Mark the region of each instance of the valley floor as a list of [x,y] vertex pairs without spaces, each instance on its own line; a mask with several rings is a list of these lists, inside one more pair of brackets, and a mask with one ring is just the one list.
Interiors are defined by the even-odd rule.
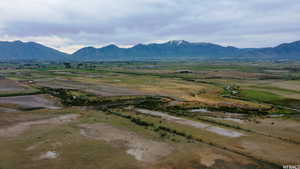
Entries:
[[[62,168],[79,169],[112,169],[124,168],[133,169],[180,169],[184,168],[199,169],[205,168],[216,169],[267,169],[280,168],[284,165],[295,165],[300,164],[300,88],[300,73],[294,70],[289,70],[290,65],[262,64],[264,65],[242,64],[233,65],[223,64],[179,63],[124,63],[99,63],[92,65],[88,64],[78,67],[67,69],[60,65],[48,65],[43,68],[8,68],[0,70],[0,129],[0,169],[58,169]],[[299,68],[296,63],[294,67]]]

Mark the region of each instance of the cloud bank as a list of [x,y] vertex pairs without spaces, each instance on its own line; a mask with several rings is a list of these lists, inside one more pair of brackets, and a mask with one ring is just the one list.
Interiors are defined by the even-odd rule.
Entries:
[[253,0],[249,1],[233,0],[188,0],[121,0],[115,1],[93,0],[9,0],[0,0],[0,40],[12,40],[35,41],[69,53],[84,46],[94,46],[98,47],[112,43],[127,47],[139,43],[145,43],[178,39],[182,39],[194,42],[209,42],[240,47],[258,47],[273,46],[283,42],[295,41],[300,39],[300,5],[299,0]]

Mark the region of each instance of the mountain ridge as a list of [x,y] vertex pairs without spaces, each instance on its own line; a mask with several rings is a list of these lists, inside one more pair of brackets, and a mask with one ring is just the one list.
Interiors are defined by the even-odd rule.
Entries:
[[224,46],[212,43],[202,42],[190,42],[183,40],[172,40],[164,43],[137,44],[129,48],[121,48],[114,44],[112,44],[99,48],[91,47],[91,46],[82,48],[71,54],[67,54],[62,52],[35,42],[28,42],[16,41],[10,42],[4,41],[0,41],[0,61],[13,60],[22,60],[51,61],[65,61],[69,60],[80,61],[99,61],[114,60],[118,61],[129,60],[180,60],[188,59],[207,60],[300,60],[300,41],[297,41],[289,43],[283,43],[273,47],[257,48],[240,48],[232,46]]
[[253,60],[251,59],[272,60],[280,60],[285,59],[300,60],[300,41],[297,41],[289,43],[284,43],[274,47],[256,48],[239,48],[232,46],[222,46],[217,44],[204,42],[190,42],[183,40],[174,40],[162,43],[138,44],[130,48],[120,48],[114,44],[114,48],[111,48],[112,44],[101,48],[97,48],[93,49],[93,54],[87,55],[83,55],[83,51],[87,50],[87,48],[82,48],[71,55],[75,57],[82,57],[90,59],[88,60],[107,59],[115,59],[111,57],[121,58],[126,57],[134,59],[160,59],[168,59],[172,58],[176,59],[181,58],[189,58],[209,60],[222,59]]
[[52,48],[43,45],[35,42],[23,42],[18,40],[10,42],[6,41],[0,41],[0,61],[25,60],[47,61],[52,61],[67,60],[67,58],[68,54],[62,52]]

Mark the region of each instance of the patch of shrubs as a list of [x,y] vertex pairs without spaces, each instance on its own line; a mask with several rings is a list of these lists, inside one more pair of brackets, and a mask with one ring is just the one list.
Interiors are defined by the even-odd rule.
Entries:
[[135,96],[105,97],[101,97],[97,96],[77,90],[73,89],[52,88],[44,87],[40,89],[43,93],[46,93],[59,98],[65,106],[96,106],[100,109],[114,108],[123,106],[122,107],[131,105],[143,107],[158,107],[166,103],[168,101],[165,98],[156,96]]
[[164,107],[165,107],[165,106],[170,100],[166,98],[158,96],[152,96],[140,101],[134,106],[141,108],[156,110],[154,109],[160,109]]
[[154,123],[148,122],[139,118],[134,117],[132,116],[117,112],[109,111],[110,114],[116,115],[120,117],[128,119],[132,122],[138,125],[146,127],[151,127],[153,130],[154,131],[160,134],[161,137],[166,138],[168,134],[167,133],[179,136],[181,136],[187,139],[187,140],[202,141],[201,139],[195,138],[190,134],[185,133],[165,126],[159,125],[155,125]]
[[250,114],[257,115],[265,115],[269,114],[268,111],[273,108],[267,109],[263,109],[247,108],[236,107],[224,106],[218,106],[216,107],[209,107],[208,110],[213,111],[220,111],[234,113],[247,114],[252,115]]
[[88,101],[87,96],[76,96],[71,94],[72,91],[78,91],[76,90],[65,89],[59,88],[52,88],[44,87],[40,89],[43,93],[46,93],[56,97],[60,98],[63,104],[69,106],[75,106],[73,105],[79,106],[83,106],[89,104],[89,99]]
[[138,125],[148,127],[153,127],[154,125],[153,123],[147,122],[139,118],[134,117],[132,116],[117,112],[109,111],[109,113],[120,117],[128,119],[132,122]]

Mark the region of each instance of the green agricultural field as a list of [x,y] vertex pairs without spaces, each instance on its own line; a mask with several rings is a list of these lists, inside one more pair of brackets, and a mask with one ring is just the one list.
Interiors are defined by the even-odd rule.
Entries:
[[244,97],[261,102],[273,102],[273,103],[283,99],[284,98],[276,94],[270,92],[254,90],[242,90],[240,94],[243,98]]

